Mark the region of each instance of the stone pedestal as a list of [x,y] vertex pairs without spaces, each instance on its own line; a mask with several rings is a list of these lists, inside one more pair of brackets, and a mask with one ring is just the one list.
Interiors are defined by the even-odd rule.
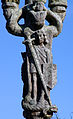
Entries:
[[48,115],[43,115],[42,111],[41,113],[39,112],[34,112],[30,113],[29,111],[24,111],[23,114],[24,118],[29,119],[51,119],[51,118],[53,115],[53,113],[49,113]]

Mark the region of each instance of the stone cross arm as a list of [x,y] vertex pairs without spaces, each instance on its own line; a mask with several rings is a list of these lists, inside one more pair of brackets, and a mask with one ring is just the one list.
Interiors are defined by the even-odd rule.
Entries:
[[46,19],[50,24],[51,25],[48,25],[47,29],[51,30],[51,31],[53,35],[53,37],[56,37],[61,33],[63,24],[61,17],[56,13],[52,12],[51,10],[47,10],[47,14]]
[[[26,8],[29,6],[29,10],[30,8],[30,4],[28,5],[25,5],[23,8],[19,9],[19,1],[17,0],[12,1],[10,0],[2,0],[2,4],[3,12],[7,22],[6,24],[6,28],[8,31],[10,33],[17,36],[25,37],[24,29],[26,28],[26,24],[19,24],[19,20],[22,18],[26,19],[25,18],[25,15],[27,12]],[[51,30],[54,38],[55,37],[56,37],[61,33],[63,24],[62,24],[64,20],[66,12],[66,6],[62,5],[63,6],[59,5],[61,6],[56,6],[58,7],[54,6],[56,7],[55,9],[53,5],[53,9],[51,6],[50,9],[52,10],[49,10],[44,7],[44,10],[46,10],[47,14],[45,19],[51,24],[49,26],[48,24],[47,30]]]
[[10,33],[14,35],[23,37],[24,36],[23,32],[24,32],[25,25],[23,25],[25,24],[21,25],[18,23],[21,18],[23,18],[22,13],[23,12],[22,8],[20,9],[19,10],[19,5],[17,1],[12,2],[7,0],[8,1],[4,1],[2,0],[2,3],[3,13],[7,22],[6,24],[6,28],[8,31]]

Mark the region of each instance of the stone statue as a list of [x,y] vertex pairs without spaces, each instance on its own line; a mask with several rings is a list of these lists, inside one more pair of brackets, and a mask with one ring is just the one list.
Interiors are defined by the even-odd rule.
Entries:
[[[23,95],[22,106],[24,110],[23,114],[26,119],[50,119],[55,111],[55,113],[56,113],[58,109],[57,108],[55,105],[52,105],[50,97],[50,90],[56,85],[57,79],[57,71],[56,64],[53,64],[53,59],[51,50],[52,48],[52,43],[53,37],[57,37],[61,32],[63,24],[64,19],[66,14],[67,2],[67,0],[49,0],[48,5],[50,9],[48,10],[44,5],[46,2],[46,0],[27,0],[25,1],[25,5],[23,8],[19,9],[19,0],[2,0],[2,4],[3,12],[7,22],[6,24],[6,28],[8,31],[10,33],[14,35],[23,37],[25,38],[23,42],[26,46],[26,52],[22,53],[23,61],[21,72],[22,76],[23,84],[24,82]],[[23,18],[24,20],[24,24],[19,24],[19,21]],[[45,24],[45,19],[48,23],[48,25]]]

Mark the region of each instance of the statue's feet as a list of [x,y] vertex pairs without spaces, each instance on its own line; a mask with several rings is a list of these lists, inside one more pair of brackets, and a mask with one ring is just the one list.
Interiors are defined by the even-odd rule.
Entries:
[[36,101],[29,96],[31,95],[27,95],[25,98],[24,102],[27,103],[29,103],[31,105],[36,105]]
[[31,99],[29,103],[32,105],[36,105],[37,104],[35,100],[33,99]]
[[28,94],[25,98],[24,102],[27,103],[31,102],[29,101],[32,100],[31,96],[29,95]]
[[58,109],[55,105],[51,105],[53,106],[50,106],[48,110],[45,109],[44,111],[44,115],[46,118],[47,119],[52,117],[53,115],[53,113],[57,113]]

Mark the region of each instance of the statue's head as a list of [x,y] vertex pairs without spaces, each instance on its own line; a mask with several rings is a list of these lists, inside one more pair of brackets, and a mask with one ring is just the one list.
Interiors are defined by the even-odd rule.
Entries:
[[39,44],[43,44],[41,43],[46,44],[47,42],[46,43],[47,39],[47,36],[45,32],[46,31],[41,30],[36,32],[35,33],[36,42]]
[[34,11],[43,11],[44,7],[44,3],[42,2],[35,1],[37,2],[33,2],[33,7]]
[[36,2],[40,2],[41,4],[41,2],[45,4],[46,2],[46,0],[32,0],[32,3]]

